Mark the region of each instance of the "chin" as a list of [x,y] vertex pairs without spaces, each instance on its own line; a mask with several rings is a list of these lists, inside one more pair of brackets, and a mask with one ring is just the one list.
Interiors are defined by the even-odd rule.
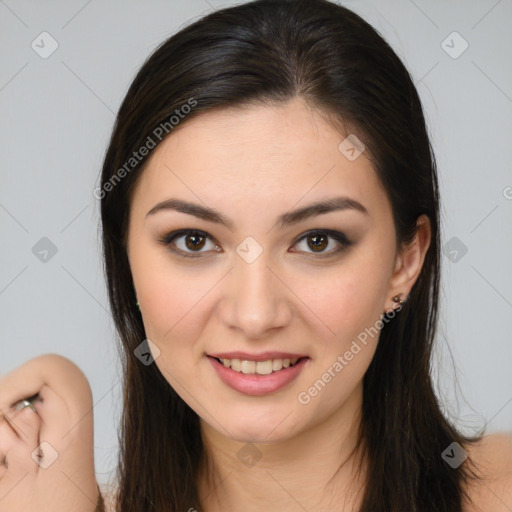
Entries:
[[243,407],[238,408],[235,414],[222,415],[218,418],[220,425],[225,426],[225,431],[217,425],[212,425],[223,435],[228,436],[232,439],[240,442],[249,443],[271,443],[285,440],[293,436],[297,426],[296,422],[289,421],[294,417],[291,413],[291,409],[286,409],[276,404],[275,407],[269,407],[261,408],[256,411],[248,407],[244,409]]
[[263,443],[273,443],[286,440],[289,436],[282,432],[277,434],[271,430],[274,428],[268,424],[259,428],[255,424],[251,425],[240,426],[237,430],[229,430],[231,437],[229,438],[242,443],[252,443],[256,444]]

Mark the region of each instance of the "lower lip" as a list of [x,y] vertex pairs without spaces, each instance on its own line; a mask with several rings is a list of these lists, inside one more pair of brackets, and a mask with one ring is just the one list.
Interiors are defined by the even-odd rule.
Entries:
[[231,369],[218,362],[215,358],[208,356],[210,362],[223,382],[234,390],[248,395],[259,396],[271,393],[279,390],[295,379],[301,372],[309,358],[305,357],[298,361],[294,366],[282,369],[267,375],[251,374],[245,374]]

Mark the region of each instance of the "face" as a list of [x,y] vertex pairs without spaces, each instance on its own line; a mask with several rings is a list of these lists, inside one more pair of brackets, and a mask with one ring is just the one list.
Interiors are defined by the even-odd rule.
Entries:
[[[273,441],[290,438],[341,412],[361,390],[362,379],[375,351],[383,311],[392,309],[393,282],[397,257],[391,205],[364,151],[358,158],[338,148],[344,137],[299,98],[277,107],[259,106],[205,113],[179,127],[156,149],[139,179],[132,198],[127,244],[129,260],[147,337],[154,345],[155,363],[169,383],[209,427],[230,438],[244,442]],[[308,205],[340,198],[337,209],[308,210]],[[163,203],[171,199],[196,205],[184,212]],[[207,216],[203,209],[214,210]]]

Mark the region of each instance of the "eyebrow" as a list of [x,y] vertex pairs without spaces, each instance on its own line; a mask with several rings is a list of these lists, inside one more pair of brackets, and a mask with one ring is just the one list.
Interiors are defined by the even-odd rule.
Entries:
[[[301,208],[286,213],[280,216],[277,221],[281,228],[292,225],[314,216],[340,210],[355,210],[369,216],[368,210],[359,202],[351,198],[344,196],[340,196],[316,202]],[[172,198],[158,203],[146,213],[146,217],[153,215],[160,211],[169,210],[173,210],[192,215],[204,220],[221,224],[233,230],[234,223],[215,209],[197,204],[178,199]]]

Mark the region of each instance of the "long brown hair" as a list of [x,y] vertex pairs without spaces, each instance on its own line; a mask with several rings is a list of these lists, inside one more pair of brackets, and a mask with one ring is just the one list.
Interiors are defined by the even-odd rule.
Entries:
[[444,417],[431,382],[431,356],[437,328],[440,272],[439,195],[436,164],[418,94],[404,64],[378,32],[354,12],[325,0],[260,0],[214,12],[191,24],[162,43],[144,63],[128,90],[118,114],[103,165],[100,187],[94,193],[100,199],[105,272],[111,309],[120,340],[119,348],[124,373],[117,502],[117,512],[202,510],[197,487],[198,472],[206,458],[197,415],[173,389],[155,364],[143,365],[133,352],[146,339],[141,316],[134,302],[133,283],[126,251],[126,240],[131,193],[148,157],[134,159],[143,146],[152,150],[179,125],[206,111],[235,105],[284,102],[300,95],[311,105],[330,114],[335,121],[349,125],[365,145],[392,205],[398,248],[412,240],[416,232],[416,218],[425,213],[431,221],[431,242],[419,277],[401,311],[382,327],[376,353],[365,375],[360,441],[368,469],[361,512],[460,512],[467,482],[475,475],[468,460],[454,469],[441,457],[444,450],[454,442],[462,446],[482,437],[466,438]]

